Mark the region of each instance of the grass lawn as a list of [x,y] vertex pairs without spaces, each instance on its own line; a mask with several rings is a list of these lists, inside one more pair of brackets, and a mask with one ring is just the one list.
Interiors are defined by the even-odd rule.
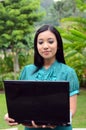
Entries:
[[84,89],[80,91],[80,96],[79,94],[78,98],[77,111],[73,119],[73,127],[77,128],[75,127],[80,128],[86,128],[86,89]]
[[[82,90],[81,88],[80,92],[80,96],[79,94],[78,98],[77,111],[73,119],[73,127],[76,128],[86,128],[86,90]],[[5,95],[4,94],[0,94],[0,129],[9,128],[9,127],[4,120],[4,116],[6,112],[7,114],[6,104],[5,99]],[[18,126],[19,130],[23,130],[25,128],[21,125]]]

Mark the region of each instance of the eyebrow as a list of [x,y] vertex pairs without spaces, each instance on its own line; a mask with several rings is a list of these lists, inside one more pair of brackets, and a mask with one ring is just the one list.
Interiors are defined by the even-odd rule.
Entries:
[[[55,39],[53,38],[48,38],[48,40],[51,39]],[[37,40],[43,40],[43,38],[39,39]]]
[[37,39],[40,40],[44,40],[42,39]]

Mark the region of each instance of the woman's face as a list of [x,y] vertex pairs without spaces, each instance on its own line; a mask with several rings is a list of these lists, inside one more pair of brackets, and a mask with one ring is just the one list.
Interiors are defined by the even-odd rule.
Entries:
[[39,34],[37,40],[37,48],[39,53],[44,59],[45,60],[54,60],[57,58],[55,57],[57,50],[57,45],[58,45],[56,37],[51,31],[47,30],[48,31],[45,31]]

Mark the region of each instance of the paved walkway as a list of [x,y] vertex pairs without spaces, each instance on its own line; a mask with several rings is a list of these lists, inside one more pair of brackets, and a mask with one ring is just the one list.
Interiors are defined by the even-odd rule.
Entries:
[[1,130],[18,130],[18,128],[8,128],[6,129],[0,129]]
[[73,130],[86,130],[86,128],[73,128]]

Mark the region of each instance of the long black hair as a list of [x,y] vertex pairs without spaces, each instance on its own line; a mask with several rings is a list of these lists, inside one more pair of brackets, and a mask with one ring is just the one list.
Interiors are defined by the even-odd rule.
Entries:
[[60,34],[56,28],[50,25],[44,25],[38,29],[35,35],[34,40],[34,64],[39,68],[40,68],[44,65],[44,61],[43,57],[40,56],[38,52],[37,45],[37,40],[38,36],[40,33],[48,30],[52,32],[56,37],[58,45],[58,48],[56,54],[56,59],[57,61],[65,64],[64,54],[63,51],[63,46],[62,39],[60,35]]

